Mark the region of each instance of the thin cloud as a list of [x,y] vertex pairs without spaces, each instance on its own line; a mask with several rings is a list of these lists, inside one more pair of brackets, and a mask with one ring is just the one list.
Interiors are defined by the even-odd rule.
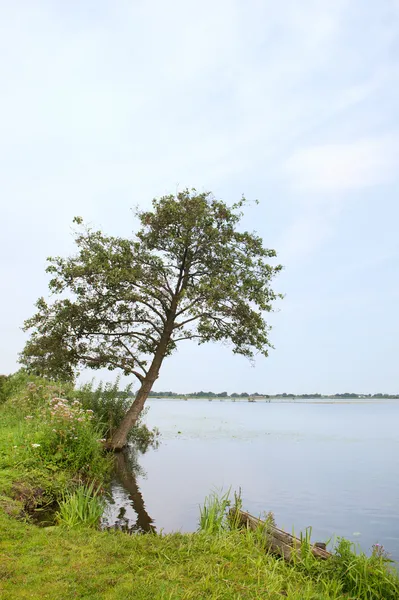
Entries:
[[399,164],[399,137],[388,137],[367,138],[348,143],[328,144],[312,146],[299,150],[287,161],[286,170],[293,187],[314,192],[343,192],[392,182],[397,176]]

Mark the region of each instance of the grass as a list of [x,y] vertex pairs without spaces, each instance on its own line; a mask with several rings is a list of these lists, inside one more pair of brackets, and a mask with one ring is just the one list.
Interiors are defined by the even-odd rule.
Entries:
[[196,599],[258,599],[325,600],[349,598],[340,591],[336,583],[316,581],[307,574],[265,553],[254,537],[246,532],[234,531],[221,535],[197,534],[151,535],[131,536],[118,532],[100,532],[86,529],[40,528],[18,522],[2,515],[0,519],[0,596],[8,600],[38,599],[51,600],[88,599],[93,600]]
[[[331,559],[324,561],[318,559],[312,554],[311,528],[308,528],[300,537],[301,546],[299,555],[293,552],[292,565],[298,573],[304,574],[322,588],[327,597],[353,598],[359,600],[397,600],[399,596],[399,575],[390,568],[390,559],[382,546],[374,546],[372,556],[367,556],[362,552],[356,552],[355,546],[347,540],[339,538]],[[200,510],[199,532],[221,536],[238,530],[238,521],[234,516],[234,509],[238,510],[242,507],[241,493],[234,495],[234,502],[230,502],[230,490],[223,494],[213,493],[205,499],[204,503]],[[268,526],[275,524],[273,515],[269,513],[262,524],[254,531],[245,531],[247,537],[260,548],[266,551],[267,547],[266,539]],[[230,516],[228,510],[233,504],[233,509]]]
[[100,519],[104,511],[105,505],[105,501],[101,494],[102,490],[100,486],[95,487],[94,482],[89,483],[91,484],[82,485],[72,492],[66,492],[65,496],[59,505],[59,509],[56,515],[56,520],[58,524],[71,528],[74,527],[98,527]]
[[231,504],[230,499],[230,489],[224,494],[219,494],[215,491],[209,496],[205,498],[204,504],[200,507],[199,530],[209,534],[219,533],[228,528],[228,520],[226,515],[227,511]]

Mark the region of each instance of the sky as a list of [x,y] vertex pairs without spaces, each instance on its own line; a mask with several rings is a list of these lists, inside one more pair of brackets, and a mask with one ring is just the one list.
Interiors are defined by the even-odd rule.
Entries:
[[[187,187],[209,190],[229,204],[242,196],[260,201],[246,212],[245,228],[259,232],[268,248],[275,248],[285,269],[273,284],[285,297],[270,317],[272,349],[269,358],[257,358],[255,366],[216,343],[199,347],[188,341],[181,344],[177,353],[165,361],[155,390],[279,393],[332,392],[399,393],[399,199],[399,0],[353,0],[217,0],[168,0],[8,1],[0,0],[0,141],[1,223],[0,246],[1,300],[0,323],[0,373],[14,372],[26,337],[21,328],[24,320],[33,314],[36,298],[47,294],[46,256],[73,254],[72,219],[76,214],[110,234],[129,236],[135,228],[131,207],[148,207],[152,198]],[[116,373],[85,372],[81,377],[113,379]]]

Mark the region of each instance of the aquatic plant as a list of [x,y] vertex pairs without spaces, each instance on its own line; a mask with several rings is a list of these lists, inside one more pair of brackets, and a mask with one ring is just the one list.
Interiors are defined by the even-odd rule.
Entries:
[[105,508],[105,501],[102,495],[102,491],[101,486],[96,486],[93,482],[87,485],[81,485],[72,492],[67,492],[60,504],[58,512],[56,514],[56,520],[59,524],[70,528],[83,526],[90,527],[97,527]]
[[199,530],[200,531],[210,534],[219,533],[228,529],[227,509],[231,506],[230,497],[230,489],[223,494],[219,494],[215,491],[205,498],[203,505],[200,507]]

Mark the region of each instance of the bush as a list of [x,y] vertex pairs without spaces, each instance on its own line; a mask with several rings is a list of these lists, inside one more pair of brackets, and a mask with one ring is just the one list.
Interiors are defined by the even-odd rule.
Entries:
[[[51,386],[37,386],[31,382],[27,386],[26,394],[22,398],[23,405],[29,405],[29,413],[24,415],[14,436],[14,450],[16,457],[28,467],[33,468],[37,465],[53,468],[67,469],[90,476],[97,476],[102,477],[109,467],[110,459],[105,460],[103,456],[102,438],[93,420],[93,411],[83,409],[78,400],[70,401],[51,394]],[[10,401],[13,408],[15,401]]]
[[128,385],[124,390],[119,390],[119,377],[114,383],[106,383],[100,382],[95,388],[94,381],[82,385],[73,391],[73,397],[79,400],[83,408],[93,412],[93,420],[100,429],[103,438],[110,438],[122,420],[128,408],[133,400],[132,385]]
[[[104,384],[101,382],[94,388],[94,381],[85,384],[72,392],[73,396],[79,400],[84,409],[92,411],[93,417],[93,421],[97,426],[102,438],[109,439],[120,424],[133,400],[132,385],[130,384],[123,389],[119,388],[120,380],[118,377],[114,383],[108,383]],[[141,414],[136,424],[129,433],[128,437],[128,441],[133,442],[138,446],[140,450],[145,451],[150,445],[157,445],[158,441],[159,432],[155,427],[152,431],[142,422],[143,418],[148,412],[148,406]]]
[[[120,381],[118,377],[114,383],[98,383],[96,387],[93,381],[74,388],[72,384],[55,382],[29,374],[22,369],[10,376],[1,376],[0,381],[0,403],[9,401],[16,412],[31,415],[38,409],[45,407],[52,398],[56,397],[67,400],[72,406],[74,401],[78,400],[82,409],[86,411],[91,411],[91,421],[96,430],[97,439],[109,439],[120,424],[133,400],[132,384],[127,385],[123,390],[119,387]],[[156,428],[150,430],[142,421],[149,408],[142,412],[138,421],[129,433],[128,441],[135,443],[141,451],[145,451],[150,445],[157,445],[159,432]]]
[[4,375],[0,375],[0,405],[6,401],[7,399],[7,385],[9,378],[8,376]]
[[4,403],[9,402],[16,411],[20,411],[33,410],[41,406],[52,397],[58,394],[63,396],[73,389],[72,384],[62,384],[57,382],[53,382],[43,378],[28,374],[25,370],[22,369],[17,372],[5,378],[1,388],[1,396]]

